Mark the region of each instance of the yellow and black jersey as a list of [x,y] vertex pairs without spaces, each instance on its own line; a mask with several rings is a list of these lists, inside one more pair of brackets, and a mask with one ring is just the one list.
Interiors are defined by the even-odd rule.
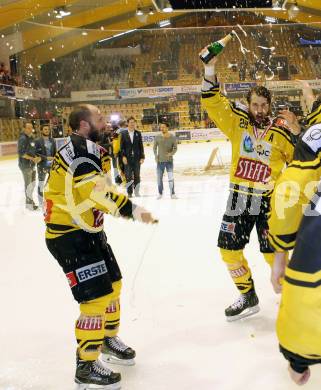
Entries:
[[109,213],[116,216],[121,215],[132,219],[132,203],[125,195],[118,193],[111,184],[110,174],[110,157],[104,148],[85,138],[73,133],[67,140],[66,144],[56,153],[44,192],[45,203],[46,201],[45,220],[47,226],[46,239],[55,238],[72,231],[82,229],[91,232],[97,232],[103,230],[103,213]]
[[309,213],[304,216],[297,235],[296,243],[292,258],[287,267],[283,284],[282,292],[282,296],[277,323],[277,333],[281,346],[289,351],[309,359],[321,359],[321,242],[320,238],[321,224],[321,192],[319,191],[315,196],[309,206]]
[[220,84],[204,80],[202,88],[202,105],[207,111],[210,118],[214,121],[216,125],[230,140],[232,145],[232,162],[230,172],[230,189],[240,192],[251,193],[259,195],[270,195],[275,181],[279,176],[286,164],[291,163],[293,156],[295,139],[287,128],[277,124],[277,120],[271,118],[265,129],[257,129],[252,123],[246,106],[230,102],[220,91]]
[[113,152],[115,156],[119,154],[120,150],[120,144],[121,134],[115,133],[113,137],[112,144],[113,148]]
[[[276,250],[281,252],[293,249],[295,244],[296,236],[305,208],[310,201],[317,188],[317,185],[321,177],[321,123],[311,126],[301,135],[296,146],[293,160],[282,174],[276,184],[271,203],[271,213],[269,221],[269,240],[271,244]],[[316,116],[312,116],[312,120],[321,120]]]

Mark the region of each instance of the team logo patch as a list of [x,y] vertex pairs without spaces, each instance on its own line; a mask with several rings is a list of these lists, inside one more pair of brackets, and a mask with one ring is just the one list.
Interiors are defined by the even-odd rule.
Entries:
[[99,261],[101,262],[94,263],[76,270],[76,274],[79,281],[81,283],[91,279],[107,273],[107,269],[106,266],[105,261]]
[[75,154],[72,142],[68,142],[59,152],[60,154],[66,163],[70,165],[73,161],[75,157]]
[[246,158],[250,158],[259,160],[264,162],[268,164],[269,162],[272,151],[272,144],[263,140],[254,140],[249,133],[245,132],[244,131],[242,140],[240,144],[240,155]]
[[254,148],[252,140],[250,136],[246,136],[243,141],[243,150],[247,153],[252,153],[254,150]]
[[315,124],[317,125],[312,126],[307,130],[301,140],[305,143],[316,153],[320,150],[321,146],[321,128],[320,124]]
[[258,144],[256,147],[256,151],[258,156],[261,158],[269,158],[271,153],[271,147],[267,148],[263,145],[265,144]]
[[233,234],[235,231],[235,226],[236,224],[234,223],[222,221],[220,230],[226,233]]
[[230,270],[230,275],[231,273],[232,278],[237,278],[243,276],[247,273],[247,269],[243,266],[242,266],[239,268],[234,270]]
[[100,150],[99,146],[95,144],[95,143],[90,140],[87,139],[86,142],[88,152],[94,155],[98,158],[100,158]]
[[76,324],[76,328],[82,330],[101,330],[103,326],[102,316],[81,316],[78,320]]
[[66,274],[66,278],[67,277],[70,288],[72,288],[78,284],[77,281],[77,280],[76,276],[74,272],[70,272]]
[[271,174],[271,168],[267,165],[259,161],[243,158],[239,158],[238,165],[235,174],[236,177],[240,178],[254,182],[266,183]]

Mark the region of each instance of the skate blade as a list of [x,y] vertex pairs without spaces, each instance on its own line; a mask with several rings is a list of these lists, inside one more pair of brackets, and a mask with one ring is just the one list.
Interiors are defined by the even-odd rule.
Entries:
[[232,316],[226,316],[226,318],[227,322],[231,322],[239,320],[243,318],[245,318],[255,314],[259,312],[260,311],[260,307],[257,305],[248,309],[242,313],[238,315]]
[[110,354],[101,354],[99,358],[99,360],[103,362],[103,363],[120,365],[125,366],[131,366],[135,365],[135,360],[133,359],[120,359]]
[[76,384],[75,390],[117,390],[121,389],[121,383],[119,382],[117,383],[112,384],[108,385],[104,385],[88,384],[84,384],[82,383]]

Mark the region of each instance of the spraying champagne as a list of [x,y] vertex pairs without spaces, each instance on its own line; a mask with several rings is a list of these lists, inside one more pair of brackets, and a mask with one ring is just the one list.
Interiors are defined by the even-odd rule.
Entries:
[[234,35],[234,31],[230,32],[230,33],[220,40],[212,43],[206,47],[207,50],[201,54],[200,55],[200,59],[206,64],[214,57],[218,56],[223,50],[227,44],[232,38]]

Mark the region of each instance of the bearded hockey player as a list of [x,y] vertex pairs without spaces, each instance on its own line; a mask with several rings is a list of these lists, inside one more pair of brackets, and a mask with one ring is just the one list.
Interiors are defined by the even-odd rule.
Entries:
[[65,273],[74,298],[80,304],[80,315],[75,325],[75,332],[78,345],[75,381],[81,390],[100,388],[114,390],[120,388],[121,376],[105,366],[105,362],[134,365],[135,351],[121,341],[117,335],[120,321],[120,306],[119,302],[122,276],[112,249],[103,230],[104,213],[140,220],[146,223],[155,222],[150,213],[135,205],[124,195],[117,192],[110,184],[110,157],[105,149],[96,144],[99,134],[105,126],[105,120],[98,109],[91,105],[82,105],[75,108],[70,114],[69,123],[73,132],[63,147],[56,153],[45,190],[46,211],[45,215],[47,247]]
[[[295,133],[301,131],[295,115],[288,111],[282,111],[278,118],[271,118],[271,94],[264,86],[258,86],[250,90],[247,96],[248,107],[231,102],[220,91],[220,85],[215,74],[215,63],[218,57],[214,57],[205,67],[205,74],[202,89],[202,104],[219,129],[228,137],[232,145],[232,159],[230,173],[230,193],[226,210],[221,225],[218,241],[221,255],[240,294],[239,299],[225,310],[225,314],[228,321],[233,321],[255,313],[259,311],[258,300],[255,289],[251,271],[243,252],[244,248],[249,241],[251,231],[256,227],[261,252],[268,263],[272,264],[274,255],[268,240],[268,215],[270,208],[270,197],[273,190],[273,184],[279,176],[286,165],[292,161],[294,149],[294,137],[289,128]],[[288,124],[285,128],[285,118]]]

